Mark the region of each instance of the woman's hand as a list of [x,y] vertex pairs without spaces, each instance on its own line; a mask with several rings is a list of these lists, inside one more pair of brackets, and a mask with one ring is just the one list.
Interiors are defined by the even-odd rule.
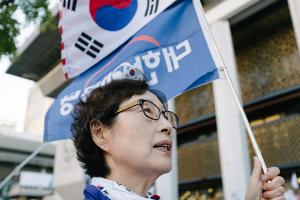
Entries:
[[285,180],[280,176],[278,176],[280,172],[280,171],[277,167],[273,167],[269,168],[267,174],[263,175],[262,174],[261,164],[260,163],[257,157],[254,157],[254,166],[252,174],[250,178],[246,195],[246,200],[260,200],[263,198],[270,200],[284,200],[284,194],[285,190],[283,187]]

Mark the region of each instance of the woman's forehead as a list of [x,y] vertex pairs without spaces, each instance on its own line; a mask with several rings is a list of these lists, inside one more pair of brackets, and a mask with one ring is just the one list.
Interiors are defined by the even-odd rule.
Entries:
[[158,98],[156,95],[149,91],[147,91],[143,94],[138,95],[134,95],[129,99],[123,102],[121,105],[128,103],[126,102],[130,102],[140,99],[144,99],[152,102],[160,108],[164,108],[163,104],[162,103]]

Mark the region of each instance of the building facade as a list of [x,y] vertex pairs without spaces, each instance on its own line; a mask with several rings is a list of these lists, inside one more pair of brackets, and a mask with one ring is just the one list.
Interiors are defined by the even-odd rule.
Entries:
[[[290,183],[291,175],[299,172],[299,162],[300,158],[298,140],[300,133],[299,126],[300,114],[300,67],[299,34],[299,15],[293,13],[299,8],[299,1],[239,1],[245,5],[238,7],[235,1],[208,1],[203,2],[207,12],[207,20],[212,23],[227,20],[230,24],[230,32],[235,53],[238,75],[244,107],[263,155],[268,166],[279,166],[287,181],[286,188],[289,193],[298,193],[297,187]],[[219,151],[213,92],[212,84],[190,91],[176,98],[176,110],[181,120],[182,125],[178,133],[178,163],[180,199],[223,199]],[[225,12],[229,5],[232,9],[230,13],[226,13],[218,19],[219,11]],[[250,158],[255,154],[249,141]]]
[[[232,40],[225,44],[234,49],[234,60],[237,69],[239,84],[243,105],[252,127],[263,155],[268,166],[278,165],[287,180],[286,188],[292,193],[297,193],[297,187],[289,181],[292,174],[297,174],[300,170],[300,148],[298,144],[300,133],[300,22],[300,16],[297,12],[300,8],[299,0],[202,0],[209,26],[219,22],[224,22],[229,24],[228,28],[220,32],[231,36]],[[176,111],[180,117],[181,125],[178,131],[178,158],[179,196],[181,200],[190,199],[223,199],[221,172],[214,99],[213,85],[209,84],[190,91],[177,97],[175,101]],[[56,29],[36,35],[33,43],[25,50],[17,61],[7,70],[10,73],[36,81],[45,95],[55,97],[61,89],[69,83],[64,80],[60,63],[59,49],[60,39]],[[251,158],[254,154],[249,142],[249,152]]]

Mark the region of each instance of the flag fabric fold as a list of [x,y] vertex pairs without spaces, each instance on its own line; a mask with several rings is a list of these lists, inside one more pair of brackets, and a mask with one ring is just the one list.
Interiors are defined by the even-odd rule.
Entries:
[[129,39],[118,48],[88,70],[80,75],[67,87],[60,93],[53,104],[48,111],[45,120],[44,141],[50,141],[71,138],[70,126],[72,122],[72,112],[75,104],[80,98],[84,100],[87,94],[93,89],[109,82],[122,76],[130,76],[129,72],[131,68],[137,68],[144,72],[148,78],[150,87],[161,91],[166,94],[168,100],[188,90],[203,84],[213,81],[219,77],[217,68],[204,36],[202,28],[198,20],[197,15],[192,0],[178,0],[144,26]]

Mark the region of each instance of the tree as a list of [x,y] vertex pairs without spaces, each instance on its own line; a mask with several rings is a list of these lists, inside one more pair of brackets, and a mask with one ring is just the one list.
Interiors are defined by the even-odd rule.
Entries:
[[[39,24],[43,23],[47,25],[47,23],[53,18],[48,8],[48,0],[0,0],[0,59],[4,54],[11,58],[15,55],[16,51],[16,38],[20,33],[20,29],[24,26],[28,25],[30,23],[34,23]],[[26,20],[26,24],[22,24],[13,16],[17,11],[21,11],[24,13]]]

